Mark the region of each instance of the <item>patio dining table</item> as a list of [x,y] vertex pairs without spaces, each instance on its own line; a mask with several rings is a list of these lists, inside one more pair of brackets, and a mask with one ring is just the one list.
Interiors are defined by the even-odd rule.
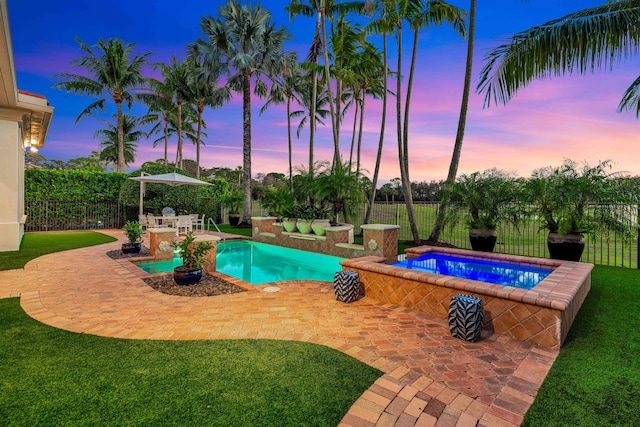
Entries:
[[178,217],[177,215],[162,215],[164,216],[159,216],[155,217],[155,221],[157,226],[162,226],[175,228],[177,223]]

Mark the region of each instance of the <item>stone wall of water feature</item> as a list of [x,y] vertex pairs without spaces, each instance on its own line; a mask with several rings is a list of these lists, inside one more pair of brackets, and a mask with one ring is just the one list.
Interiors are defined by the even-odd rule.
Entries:
[[431,253],[438,253],[474,259],[490,260],[535,266],[553,269],[552,273],[530,290],[404,268],[385,264],[382,257],[367,257],[342,261],[343,269],[358,272],[367,296],[382,302],[397,305],[421,312],[447,323],[450,300],[459,293],[482,298],[485,316],[483,337],[490,336],[494,339],[507,338],[555,350],[562,346],[579,309],[590,290],[592,264],[469,251],[465,250],[424,246],[407,249],[407,257]]
[[277,217],[252,217],[253,230],[252,235],[253,240],[257,242],[275,245],[345,258],[355,258],[367,256],[374,256],[383,257],[392,263],[397,260],[399,226],[386,224],[369,224],[360,226],[363,232],[363,245],[354,244],[354,226],[350,224],[323,227],[323,234],[292,232],[286,231],[283,223],[277,221]]

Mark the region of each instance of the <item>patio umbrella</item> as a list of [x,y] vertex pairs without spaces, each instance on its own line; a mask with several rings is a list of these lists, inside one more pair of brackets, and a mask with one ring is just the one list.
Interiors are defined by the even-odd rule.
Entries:
[[149,182],[154,183],[163,183],[171,186],[190,185],[212,185],[212,184],[193,178],[173,172],[172,173],[153,175],[149,175],[142,172],[142,175],[138,177],[130,177],[129,179],[141,182],[140,183],[140,201],[139,214],[143,215],[143,201],[144,197],[145,183]]

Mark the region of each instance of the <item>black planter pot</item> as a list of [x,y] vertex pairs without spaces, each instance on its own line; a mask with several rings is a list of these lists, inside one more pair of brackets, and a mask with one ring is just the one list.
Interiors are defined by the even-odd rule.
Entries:
[[572,234],[562,235],[555,233],[549,233],[547,241],[550,255],[552,259],[572,261],[579,261],[583,252],[585,244],[584,239],[582,235]]
[[130,243],[123,243],[121,247],[122,252],[125,254],[138,253],[141,251],[141,247],[142,243],[140,242],[132,243],[128,242]]
[[471,229],[469,232],[469,237],[472,249],[476,251],[489,252],[493,252],[497,239],[497,231],[493,230],[489,230]]
[[174,268],[174,274],[173,272],[174,281],[179,285],[191,285],[200,282],[203,273],[202,269],[190,269],[183,266],[179,266]]
[[229,214],[229,217],[228,215],[230,225],[234,227],[238,226],[240,219],[241,218],[239,214]]

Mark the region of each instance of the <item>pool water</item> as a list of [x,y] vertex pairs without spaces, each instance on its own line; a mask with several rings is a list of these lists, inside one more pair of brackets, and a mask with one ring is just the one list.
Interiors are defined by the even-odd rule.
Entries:
[[[338,263],[344,259],[336,257],[243,240],[235,240],[216,244],[216,270],[228,275],[256,285],[270,282],[286,280],[312,280],[333,281],[334,273],[343,269]],[[136,264],[141,268],[149,273],[173,272],[174,267],[182,265],[181,259],[176,255],[173,260],[143,263]]]
[[417,258],[409,259],[392,264],[401,267],[433,273],[452,276],[507,286],[511,286],[524,289],[531,289],[549,275],[554,270],[530,266],[490,260],[482,260],[451,256],[442,254],[426,254]]

